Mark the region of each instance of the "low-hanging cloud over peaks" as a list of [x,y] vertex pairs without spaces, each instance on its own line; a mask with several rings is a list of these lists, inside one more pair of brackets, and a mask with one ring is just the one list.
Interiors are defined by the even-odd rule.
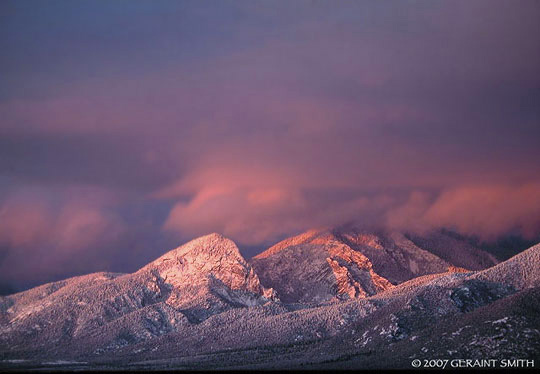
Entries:
[[316,190],[301,186],[294,187],[287,183],[280,187],[262,187],[258,185],[237,185],[227,188],[220,188],[218,182],[202,184],[191,197],[185,198],[175,204],[163,226],[165,230],[175,231],[192,236],[202,235],[208,232],[219,231],[243,244],[254,245],[262,242],[269,243],[282,237],[315,227],[336,226],[347,223],[355,223],[362,226],[411,231],[420,233],[434,229],[447,228],[468,235],[473,235],[485,240],[493,240],[504,234],[515,233],[531,238],[538,234],[540,227],[540,183],[531,183],[520,185],[468,185],[436,190],[403,189],[383,192],[337,188],[331,185],[321,186]]
[[[336,226],[347,222],[406,230],[426,230],[442,226],[491,239],[509,232],[538,235],[538,194],[540,119],[540,54],[539,5],[537,1],[413,2],[296,2],[221,1],[210,6],[197,1],[146,3],[60,1],[45,5],[8,2],[0,4],[3,83],[0,88],[0,281],[21,282],[28,274],[24,259],[30,253],[50,254],[50,261],[32,269],[44,279],[90,270],[109,269],[133,270],[163,251],[201,234],[218,231],[245,245],[262,247],[287,235],[320,226]],[[76,267],[70,259],[89,255]]]
[[521,185],[498,185],[494,184],[466,186],[444,190],[434,197],[428,194],[415,191],[404,204],[387,213],[387,225],[392,228],[422,231],[427,229],[448,228],[469,235],[474,235],[486,240],[493,240],[502,235],[513,232],[531,238],[537,236],[540,229],[540,182]]

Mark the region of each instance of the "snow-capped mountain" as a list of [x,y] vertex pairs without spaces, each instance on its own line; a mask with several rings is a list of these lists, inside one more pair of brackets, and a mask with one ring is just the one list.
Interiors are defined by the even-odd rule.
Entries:
[[318,303],[334,299],[363,298],[376,294],[392,287],[391,283],[385,278],[376,273],[370,260],[360,252],[353,249],[339,240],[330,231],[309,231],[298,236],[280,242],[252,259],[253,266],[263,283],[274,288],[281,299],[287,302],[305,302]]
[[233,241],[215,233],[191,241],[167,253],[141,269],[136,274],[151,274],[161,281],[170,290],[165,303],[184,312],[196,320],[201,320],[212,314],[222,311],[231,306],[256,306],[276,297],[273,290],[262,287],[258,277],[250,266],[241,255],[237,246]]
[[[211,234],[194,240],[169,252],[132,274],[97,273],[48,284],[10,296],[0,298],[0,344],[4,348],[13,349],[13,342],[19,342],[29,348],[76,339],[90,338],[99,341],[114,331],[119,333],[104,347],[99,348],[106,350],[134,341],[142,340],[178,330],[182,325],[199,322],[214,314],[220,313],[230,308],[252,306],[264,304],[274,297],[273,291],[262,287],[251,267],[240,254],[237,247],[232,241],[217,234]],[[33,336],[27,343],[28,336]]]
[[[324,369],[409,368],[413,359],[505,359],[509,357],[537,360],[540,356],[540,244],[488,269],[473,271],[460,268],[417,246],[404,236],[394,234],[380,235],[363,232],[312,231],[279,243],[253,259],[253,267],[243,259],[234,243],[218,234],[201,237],[171,251],[132,274],[98,273],[47,284],[24,292],[0,298],[0,369],[56,368],[71,369],[284,369],[301,368]],[[399,277],[411,279],[393,285],[388,281],[389,271],[406,265]],[[376,268],[385,255],[392,266]],[[269,280],[280,287],[274,291],[263,286]],[[382,252],[374,258],[369,250]]]
[[[364,298],[386,290],[394,285],[422,275],[458,271],[483,269],[497,263],[492,256],[457,239],[453,239],[442,233],[431,233],[423,242],[423,248],[416,244],[401,232],[379,233],[350,229],[312,230],[280,242],[253,258],[251,262],[264,285],[275,289],[279,297],[288,302],[317,302],[328,301],[334,298]],[[467,270],[461,267],[467,264]],[[444,247],[445,242],[450,245]]]
[[466,240],[455,238],[442,231],[431,231],[421,236],[395,231],[387,231],[371,232],[352,228],[333,230],[334,235],[340,240],[356,250],[361,252],[371,260],[376,271],[395,284],[423,275],[462,269],[471,270],[481,270],[499,263],[491,254],[469,244]]

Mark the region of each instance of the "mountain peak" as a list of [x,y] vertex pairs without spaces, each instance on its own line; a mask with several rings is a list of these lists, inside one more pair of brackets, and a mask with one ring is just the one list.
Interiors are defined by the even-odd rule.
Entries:
[[240,253],[238,248],[233,241],[218,233],[212,233],[192,240],[176,248],[169,251],[144,267],[143,269],[154,266],[158,266],[168,261],[173,261],[182,258],[189,258],[202,260],[204,259],[208,260],[212,258],[225,258],[229,257],[245,263],[245,261]]
[[218,233],[212,233],[207,235],[197,238],[181,246],[174,250],[177,255],[185,255],[189,254],[192,255],[215,256],[232,256],[241,258],[242,257],[235,243],[231,240]]
[[410,239],[408,235],[398,231],[373,230],[351,227],[340,227],[331,229],[326,228],[310,230],[277,243],[253,258],[251,262],[263,284],[276,290],[280,298],[284,301],[298,302],[327,300],[335,296],[339,297],[362,298],[381,292],[405,281],[427,274],[454,272],[467,272],[471,270],[484,269],[496,262],[491,256],[461,240],[453,238],[443,233],[432,232],[425,239],[415,236]]
[[298,245],[317,242],[322,243],[326,242],[332,239],[333,236],[330,231],[322,229],[312,229],[300,234],[283,240],[272,246],[266,250],[259,254],[253,257],[254,260],[267,258],[287,248]]
[[[410,365],[410,356],[419,353],[442,355],[467,347],[465,356],[494,357],[502,352],[516,352],[522,357],[529,357],[539,337],[536,305],[540,302],[540,244],[486,270],[471,271],[455,266],[437,260],[433,268],[433,258],[402,235],[335,230],[307,233],[277,245],[279,251],[253,262],[266,286],[274,285],[285,303],[300,303],[304,305],[285,305],[269,302],[272,290],[261,287],[258,277],[242,257],[233,241],[215,233],[195,239],[167,253],[134,274],[96,273],[47,284],[21,293],[0,298],[0,358],[0,366],[17,369],[34,367],[47,368],[62,362],[70,365],[64,368],[87,368],[71,359],[83,359],[91,365],[134,363],[162,362],[169,367],[177,362],[178,352],[201,368],[233,367],[239,363],[243,368],[270,365],[289,356],[294,346],[293,362],[306,362],[310,368],[320,364],[321,357],[341,363],[344,352],[352,357],[372,360],[365,367],[380,362],[380,358],[361,353],[383,349],[386,357],[398,357],[398,361]],[[394,266],[380,269],[389,272],[410,264],[421,273],[442,268],[444,273],[424,275],[394,286],[375,267],[375,263],[384,265],[394,261]],[[339,302],[350,299],[366,299],[358,302]],[[325,353],[327,347],[332,348],[332,357]],[[432,347],[428,353],[420,347]],[[217,357],[208,362],[209,354]],[[471,339],[480,343],[470,345]]]
[[261,304],[275,297],[273,290],[262,287],[258,277],[240,253],[238,248],[233,241],[216,232],[195,239],[177,248],[170,251],[139,270],[139,273],[151,273],[163,280],[165,284],[171,287],[171,293],[166,303],[177,308],[190,309],[204,309],[200,305],[221,305],[218,309],[227,308],[227,305],[245,306]]
[[364,298],[393,287],[389,281],[375,272],[370,260],[365,256],[339,240],[331,230],[311,230],[278,243],[252,259],[252,263],[259,276],[265,285],[276,289],[280,298],[285,301],[292,302],[320,302],[334,299],[351,298]]

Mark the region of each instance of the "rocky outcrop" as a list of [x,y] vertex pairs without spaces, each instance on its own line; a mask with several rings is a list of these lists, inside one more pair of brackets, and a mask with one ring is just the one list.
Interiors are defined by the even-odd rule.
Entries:
[[350,229],[346,230],[334,230],[334,235],[342,242],[369,258],[376,272],[387,279],[394,284],[398,284],[411,279],[422,275],[446,272],[449,266],[454,265],[425,249],[416,245],[400,232],[389,232],[371,233],[360,230]]
[[389,281],[375,272],[371,262],[367,257],[340,241],[329,231],[310,231],[295,237],[291,238],[279,243],[252,259],[252,264],[264,285],[274,288],[281,299],[287,302],[323,302],[333,300],[355,298],[365,298],[392,287]]
[[353,228],[341,228],[329,230],[312,230],[284,240],[274,245],[252,259],[253,266],[265,286],[274,288],[279,296],[286,302],[317,302],[347,298],[361,298],[371,296],[403,282],[425,275],[450,272],[466,272],[479,269],[483,269],[496,263],[493,257],[465,242],[441,232],[430,232],[425,241],[416,236],[414,241],[401,232],[374,232]]
[[364,298],[388,289],[393,286],[389,281],[374,272],[372,265],[368,258],[359,253],[354,251],[349,247],[345,245],[329,246],[328,251],[331,256],[326,259],[332,270],[336,279],[338,297],[339,296],[346,294],[351,298]]

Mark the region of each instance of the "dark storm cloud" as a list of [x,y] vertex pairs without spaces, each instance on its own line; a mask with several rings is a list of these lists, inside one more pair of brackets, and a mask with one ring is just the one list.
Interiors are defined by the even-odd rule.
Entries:
[[[539,186],[540,92],[540,7],[536,1],[424,1],[420,2],[240,1],[201,2],[197,1],[49,1],[3,1],[0,30],[2,83],[0,92],[0,241],[10,252],[0,266],[6,283],[27,281],[29,272],[44,279],[54,277],[67,267],[72,272],[108,268],[132,270],[179,241],[217,230],[244,245],[258,246],[307,228],[352,222],[416,230],[442,226],[491,238],[514,229],[528,236],[540,231]],[[48,261],[24,265],[24,257],[48,254]]]
[[0,139],[0,168],[5,176],[15,177],[30,183],[79,184],[93,184],[107,186],[113,188],[117,187],[144,192],[149,191],[168,181],[175,174],[160,165],[154,165],[151,159],[145,158],[146,146],[143,139],[130,137],[129,135],[109,137],[71,134],[4,134]]

